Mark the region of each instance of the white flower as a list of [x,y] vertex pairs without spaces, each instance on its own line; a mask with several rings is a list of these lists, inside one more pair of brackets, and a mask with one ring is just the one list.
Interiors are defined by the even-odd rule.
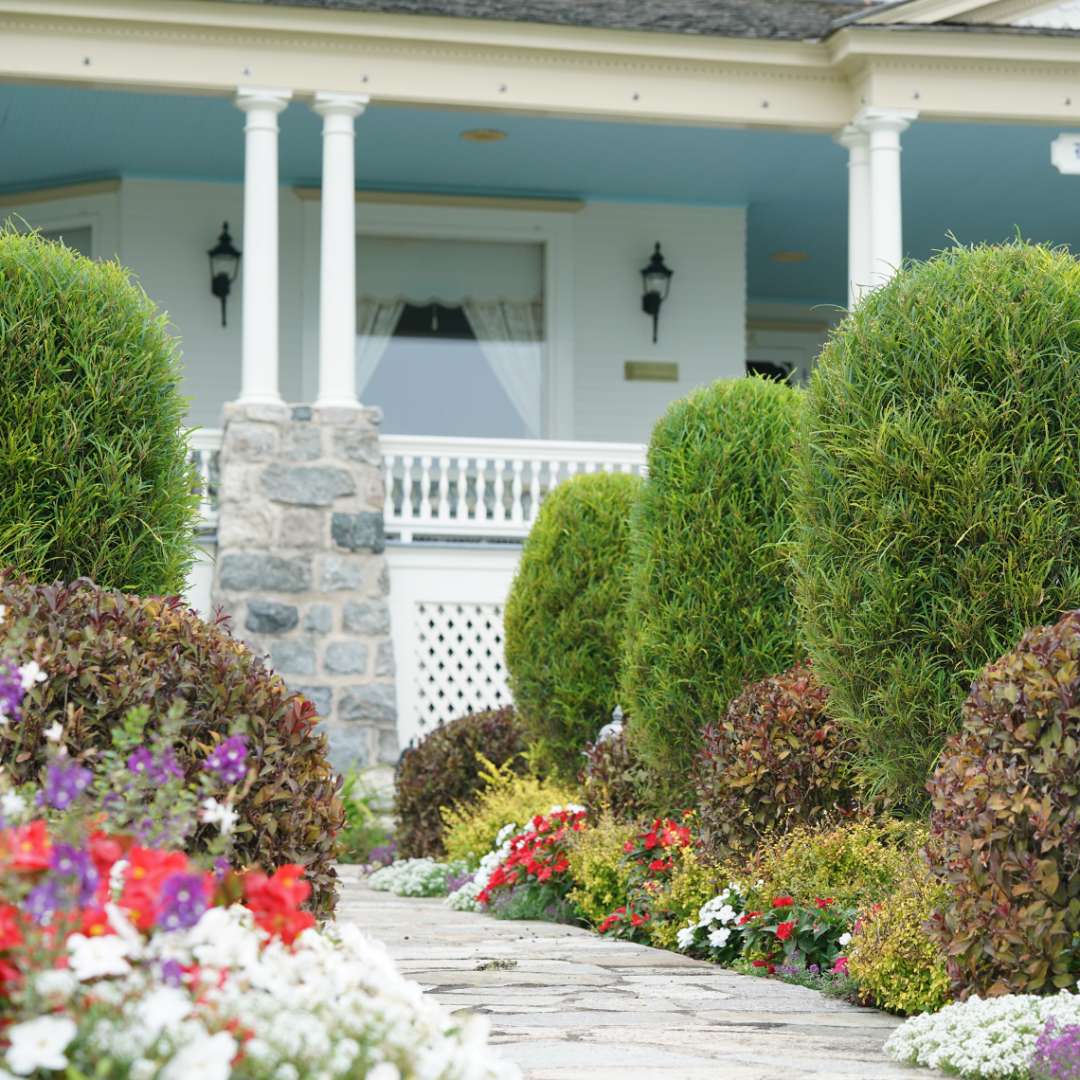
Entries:
[[191,998],[187,992],[176,987],[162,986],[153,990],[140,1000],[135,1007],[134,1016],[150,1040],[155,1039],[164,1031],[171,1031],[191,1013],[193,1006]]
[[716,948],[723,948],[731,935],[731,930],[726,928],[714,929],[709,933],[708,940],[710,946]]
[[24,691],[28,691],[32,689],[35,684],[45,681],[47,675],[41,668],[36,661],[32,660],[18,668],[20,678],[21,686]]
[[44,737],[49,741],[55,743],[59,742],[63,735],[63,726],[59,721],[55,721],[52,725],[44,731]]
[[388,1062],[382,1062],[366,1072],[366,1080],[400,1080],[400,1073],[396,1066]]
[[230,835],[239,819],[239,815],[230,805],[221,803],[212,796],[202,800],[200,818],[204,823],[217,825],[223,835]]
[[65,1016],[42,1016],[9,1028],[6,1033],[10,1043],[6,1056],[7,1063],[16,1074],[28,1075],[38,1069],[47,1070],[67,1069],[68,1062],[64,1052],[69,1043],[75,1038],[78,1029],[73,1020]]
[[0,798],[0,811],[8,823],[21,820],[27,809],[26,799],[16,791],[6,791]]
[[127,959],[130,953],[130,944],[117,935],[107,935],[88,937],[81,934],[72,934],[67,943],[71,971],[80,982],[100,977],[125,975],[132,969]]
[[852,934],[850,932],[846,932],[839,937],[838,942],[840,946],[846,946],[851,942],[852,938]]
[[228,1080],[231,1070],[231,1062],[238,1049],[235,1039],[227,1032],[222,1031],[210,1036],[205,1036],[183,1045],[161,1072],[159,1080]]
[[34,988],[39,995],[46,999],[64,1002],[68,1000],[77,987],[77,980],[70,970],[54,969],[48,969],[40,972],[34,979]]
[[680,950],[685,950],[695,943],[696,929],[694,926],[688,926],[681,929],[677,932],[677,945]]

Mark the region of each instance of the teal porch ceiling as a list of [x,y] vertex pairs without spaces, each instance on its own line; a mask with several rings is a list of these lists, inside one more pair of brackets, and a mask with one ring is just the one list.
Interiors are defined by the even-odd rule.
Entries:
[[[393,108],[375,105],[357,123],[357,174],[360,187],[408,191],[559,197],[700,205],[745,205],[748,209],[748,292],[753,300],[842,303],[846,294],[846,155],[827,135],[628,124],[529,116]],[[243,116],[225,99],[8,84],[0,88],[0,190],[11,191],[104,176],[168,177],[240,182],[243,166]],[[1056,127],[916,123],[903,138],[905,250],[919,259],[946,244],[949,231],[965,242],[1004,239],[1020,231],[1026,238],[1080,246],[1080,177],[1061,177],[1049,164],[1049,145]],[[318,183],[321,121],[302,102],[294,102],[281,116],[281,176],[284,183]],[[461,130],[496,126],[508,134],[503,142],[475,143],[460,140]],[[769,255],[777,251],[806,251],[807,261],[778,264]]]

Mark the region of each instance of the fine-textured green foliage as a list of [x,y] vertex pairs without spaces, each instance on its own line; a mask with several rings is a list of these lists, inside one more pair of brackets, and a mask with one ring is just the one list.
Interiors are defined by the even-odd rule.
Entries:
[[343,777],[339,795],[344,810],[344,824],[338,836],[339,861],[348,864],[365,863],[373,849],[386,844],[390,837],[390,831],[382,815],[387,798],[373,783],[355,768],[351,768]]
[[832,336],[821,355],[808,394],[805,446],[797,489],[794,557],[802,633],[839,724],[858,742],[857,773],[870,794],[910,810],[925,807],[925,785],[945,738],[958,725],[960,704],[976,672],[1016,642],[1025,627],[1051,620],[1080,600],[1080,482],[1075,446],[1080,422],[1080,265],[1065,251],[1014,243],[997,247],[955,248],[905,270],[861,303]]
[[514,771],[515,764],[512,760],[496,767],[479,755],[481,789],[471,798],[440,809],[444,824],[444,845],[448,859],[467,861],[472,866],[478,865],[480,859],[494,848],[496,837],[506,825],[513,824],[520,830],[535,816],[575,801],[575,791],[552,779],[542,779],[531,773],[520,775]]
[[630,513],[642,485],[639,476],[599,473],[574,477],[555,488],[544,501],[526,541],[505,609],[505,655],[511,690],[539,763],[571,781],[580,769],[582,751],[609,719],[618,701],[618,678],[625,625]]
[[944,950],[927,934],[926,925],[941,908],[949,891],[932,877],[924,864],[913,864],[910,875],[896,891],[861,914],[857,929],[848,951],[848,973],[857,985],[860,998],[864,1003],[905,1015],[937,1011],[949,1001],[949,981]]
[[773,897],[790,894],[798,904],[809,908],[817,898],[832,897],[838,908],[864,909],[887,898],[912,874],[912,867],[921,863],[928,834],[926,826],[906,822],[865,819],[826,829],[801,826],[762,844],[735,876],[737,880],[754,883],[749,892],[750,907],[768,907]]
[[959,993],[1046,992],[1075,985],[1080,977],[1080,721],[1080,611],[1072,611],[1054,625],[1028,631],[1014,650],[989,666],[973,686],[963,709],[963,730],[949,741],[931,785],[935,845],[931,852],[933,869],[952,891],[935,931],[949,955],[950,974]]
[[12,566],[39,583],[90,577],[100,585],[146,595],[180,593],[193,558],[198,499],[182,427],[187,404],[180,394],[181,372],[177,346],[152,303],[118,264],[95,262],[39,237],[0,230],[0,565]]
[[751,685],[732,701],[723,719],[704,728],[702,749],[694,774],[702,834],[708,846],[720,856],[730,849],[750,849],[762,836],[787,829],[796,824],[817,824],[852,808],[853,797],[845,782],[844,767],[849,749],[827,712],[828,692],[816,679],[809,664],[800,664],[784,673]]
[[512,772],[524,772],[526,765],[520,754],[525,749],[521,728],[513,708],[466,715],[436,728],[403,754],[395,779],[396,840],[401,858],[438,857],[444,855],[442,808],[458,803],[468,803],[482,788],[482,765],[478,753],[497,768],[507,764]]
[[789,464],[801,410],[801,392],[768,379],[746,378],[717,382],[672,405],[654,431],[648,454],[648,474],[631,526],[632,573],[628,617],[628,643],[623,675],[623,704],[629,711],[631,737],[660,778],[685,795],[702,727],[722,714],[744,684],[785,669],[795,660],[795,614],[786,583],[787,567],[779,546],[789,526]]
[[[21,721],[0,730],[0,762],[15,783],[40,779],[45,760],[45,729],[62,720],[68,749],[74,755],[110,747],[112,733],[132,707],[147,706],[153,729],[177,701],[185,704],[185,724],[175,753],[190,778],[214,747],[237,724],[247,736],[249,772],[234,805],[241,818],[234,833],[236,862],[271,870],[289,862],[303,865],[313,888],[312,905],[329,913],[335,897],[336,834],[344,822],[336,779],[326,757],[326,737],[314,734],[315,710],[309,701],[289,693],[284,683],[220,624],[206,623],[175,598],[141,598],[120,592],[100,590],[85,580],[68,585],[34,586],[5,573],[0,575],[0,602],[7,611],[0,628],[0,647],[14,626],[35,646],[35,657],[48,678],[29,692]],[[211,838],[213,830],[206,826],[195,834],[195,846]]]

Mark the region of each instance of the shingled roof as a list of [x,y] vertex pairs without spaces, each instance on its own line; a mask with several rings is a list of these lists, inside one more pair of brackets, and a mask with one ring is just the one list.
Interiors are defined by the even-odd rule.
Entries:
[[835,21],[883,5],[875,0],[233,0],[240,2],[363,12],[482,19],[625,30],[767,39],[812,40],[826,36]]

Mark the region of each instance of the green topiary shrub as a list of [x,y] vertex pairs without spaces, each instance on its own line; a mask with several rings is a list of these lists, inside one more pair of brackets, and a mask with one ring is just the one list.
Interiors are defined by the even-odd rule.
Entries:
[[948,890],[932,877],[924,864],[913,863],[910,874],[893,893],[860,915],[848,952],[848,973],[858,986],[859,997],[864,1003],[905,1015],[936,1012],[951,999],[945,952],[927,933],[927,923],[938,913],[948,897]]
[[888,803],[917,810],[925,806],[925,785],[947,734],[957,728],[961,702],[975,674],[1017,640],[1024,627],[1047,621],[1080,602],[1080,476],[1076,463],[1076,433],[1080,425],[1080,264],[1065,252],[1016,243],[996,247],[956,248],[906,269],[869,297],[842,323],[823,350],[809,390],[806,444],[797,493],[794,556],[802,632],[819,677],[831,690],[831,707],[838,722],[858,742],[857,771],[864,787]]
[[34,657],[48,677],[27,695],[21,721],[0,729],[0,762],[16,784],[39,778],[45,758],[44,730],[60,719],[72,754],[110,747],[112,731],[132,707],[148,706],[152,728],[176,701],[186,703],[184,736],[174,749],[190,777],[235,722],[245,725],[250,773],[234,806],[241,816],[234,834],[236,859],[269,871],[288,863],[302,864],[312,885],[315,910],[332,911],[335,893],[336,836],[345,816],[336,792],[338,782],[326,758],[326,739],[311,730],[317,718],[310,702],[289,692],[282,681],[219,623],[206,623],[177,599],[143,598],[97,588],[85,580],[68,585],[33,586],[6,573],[0,575],[0,603],[5,610],[0,626],[0,654],[14,627],[34,645]]
[[525,761],[519,756],[525,747],[521,726],[512,707],[498,710],[467,715],[437,728],[404,753],[395,777],[396,840],[401,858],[438,857],[444,855],[442,808],[470,801],[482,788],[483,765],[478,754],[494,765],[520,773],[526,771]]
[[791,457],[801,409],[801,391],[759,377],[717,382],[672,405],[654,430],[648,456],[648,476],[632,522],[631,589],[627,621],[628,641],[622,683],[632,739],[658,775],[671,784],[676,796],[686,794],[702,727],[719,716],[746,683],[785,669],[796,657],[795,613],[786,583],[787,567],[779,546],[790,524],[788,489]]
[[723,720],[704,728],[702,749],[694,773],[702,834],[708,846],[719,856],[732,849],[751,849],[763,836],[790,828],[793,824],[818,824],[853,809],[854,797],[844,778],[849,747],[827,712],[828,694],[808,665],[799,665],[782,674],[750,685],[731,703]]
[[931,852],[932,867],[953,894],[935,928],[945,950],[957,993],[1047,992],[1075,985],[1080,977],[1080,718],[1080,611],[1073,611],[1052,626],[1036,628],[1025,635],[1015,649],[990,665],[975,683],[963,708],[963,731],[950,740],[930,786],[935,844]]
[[614,473],[581,475],[561,483],[547,496],[528,535],[505,609],[505,654],[511,692],[527,729],[537,762],[570,781],[580,770],[582,751],[607,721],[618,702],[618,677],[626,615],[625,608],[630,512],[641,487],[640,477]]
[[182,427],[187,405],[180,393],[181,373],[177,346],[161,314],[118,264],[91,261],[64,247],[35,236],[0,230],[0,485],[0,562],[42,583],[88,576],[103,586],[148,595],[180,592],[193,559],[198,497]]

